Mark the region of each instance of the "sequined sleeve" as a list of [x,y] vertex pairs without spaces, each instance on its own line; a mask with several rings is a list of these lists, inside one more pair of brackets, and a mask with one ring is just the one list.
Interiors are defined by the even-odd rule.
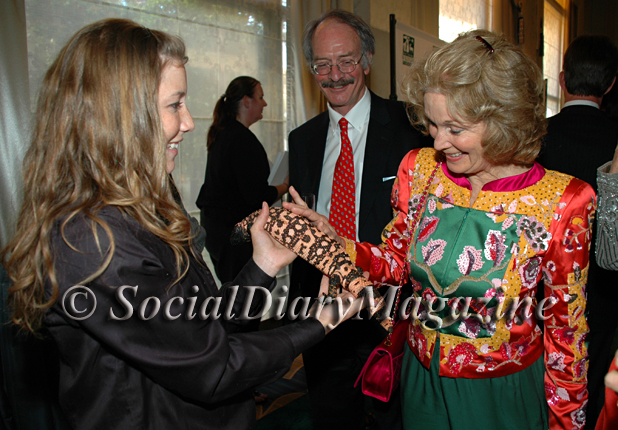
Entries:
[[544,294],[549,307],[537,315],[543,315],[544,322],[545,374],[545,389],[549,410],[549,429],[554,430],[561,429],[582,430],[586,419],[585,414],[588,395],[587,388],[587,373],[588,363],[586,341],[588,326],[585,318],[586,306],[585,286],[587,282],[591,238],[592,234],[591,227],[595,212],[596,201],[593,189],[589,184],[573,178],[562,194],[549,229],[552,239],[543,259],[542,268],[544,284]]
[[598,198],[597,229],[596,258],[598,265],[609,270],[618,270],[618,174],[613,174],[607,173],[612,162],[609,162],[599,168],[597,172]]

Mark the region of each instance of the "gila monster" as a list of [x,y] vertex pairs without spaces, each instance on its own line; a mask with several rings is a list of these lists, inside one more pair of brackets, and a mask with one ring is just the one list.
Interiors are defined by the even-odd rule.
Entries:
[[[360,268],[355,267],[342,246],[309,222],[306,218],[281,207],[271,207],[265,229],[277,241],[317,268],[330,278],[328,296],[333,298],[337,296],[338,285],[351,292],[356,297],[366,297],[365,287],[370,287],[373,292],[374,304],[370,312],[375,313],[384,306],[384,300],[380,293],[373,287],[373,283],[364,277]],[[251,240],[249,231],[260,212],[259,210],[248,216],[236,225],[230,239],[232,244],[238,244]]]

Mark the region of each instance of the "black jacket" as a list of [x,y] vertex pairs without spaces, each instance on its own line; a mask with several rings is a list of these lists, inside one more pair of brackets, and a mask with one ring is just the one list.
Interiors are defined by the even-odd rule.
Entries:
[[[251,390],[255,386],[271,382],[284,375],[298,354],[324,337],[324,331],[319,321],[309,319],[281,329],[254,333],[238,333],[243,322],[221,318],[204,320],[200,316],[201,307],[210,298],[221,298],[220,312],[224,315],[233,297],[232,285],[239,285],[238,294],[231,308],[231,314],[238,316],[247,298],[247,285],[271,288],[275,283],[250,260],[232,284],[226,284],[219,290],[202,260],[191,257],[189,270],[179,283],[169,287],[176,275],[175,260],[171,249],[133,219],[108,206],[99,215],[109,226],[116,241],[112,260],[103,274],[85,285],[89,290],[78,288],[68,292],[71,287],[83,285],[83,280],[100,266],[103,260],[89,224],[81,215],[69,222],[64,231],[67,242],[79,250],[74,250],[60,236],[58,222],[52,240],[56,271],[60,289],[59,301],[47,311],[45,322],[58,346],[60,357],[60,401],[68,419],[74,429],[195,429],[200,428],[237,430],[250,428],[255,420],[255,408]],[[96,296],[96,309],[90,317],[80,320],[69,317],[63,306],[70,310],[71,297],[75,297],[75,308],[83,313],[72,314],[83,318],[93,307],[92,295]],[[101,249],[106,250],[110,242],[102,228],[97,228]],[[252,302],[251,316],[261,309],[263,295],[258,293]],[[116,296],[118,287],[129,286],[124,292],[124,303]],[[130,308],[133,314],[125,320],[113,320],[111,313],[122,319],[130,314]],[[162,305],[156,313],[156,301]]]

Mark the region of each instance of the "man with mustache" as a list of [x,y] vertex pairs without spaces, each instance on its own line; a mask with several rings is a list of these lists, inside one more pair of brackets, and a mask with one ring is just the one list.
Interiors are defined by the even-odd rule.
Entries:
[[[356,240],[379,244],[382,230],[392,218],[390,194],[400,161],[411,149],[431,145],[431,139],[425,138],[411,126],[402,103],[383,99],[366,89],[366,80],[374,55],[375,40],[370,27],[356,15],[342,10],[332,10],[306,25],[303,43],[303,52],[317,84],[328,101],[328,109],[291,132],[289,138],[290,184],[302,195],[315,195],[315,211],[328,217],[340,235]],[[314,427],[322,429],[364,429],[373,422],[391,430],[401,428],[399,397],[397,393],[388,404],[365,397],[354,384],[369,354],[384,339],[386,332],[374,321],[369,321],[366,316],[363,320],[348,321],[321,343],[303,353]],[[298,258],[292,267],[290,297],[318,297],[321,273]]]

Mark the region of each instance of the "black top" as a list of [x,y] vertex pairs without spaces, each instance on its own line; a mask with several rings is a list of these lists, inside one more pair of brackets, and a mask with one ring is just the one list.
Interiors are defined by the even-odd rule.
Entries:
[[[597,191],[596,175],[598,167],[612,159],[618,140],[618,124],[611,120],[598,108],[582,105],[564,107],[559,113],[548,120],[548,132],[544,139],[544,146],[538,160],[543,167],[571,175],[587,182]],[[618,272],[605,270],[596,264],[595,254],[596,238],[596,223],[595,223],[591,245],[591,254],[587,287],[587,318],[591,331],[603,330],[614,331],[618,320],[618,314],[615,310],[618,305]]]
[[589,183],[596,190],[596,169],[606,162],[612,160],[618,140],[618,124],[611,120],[600,110],[591,106],[579,105],[573,105],[562,109],[560,113],[548,119],[548,132],[544,139],[544,146],[537,161],[545,168],[562,172],[576,177]]
[[270,205],[276,201],[277,195],[276,187],[267,185],[270,169],[266,152],[262,145],[257,138],[249,129],[235,119],[227,125],[217,136],[208,153],[205,180],[197,199],[196,204],[209,218],[217,220],[230,229],[245,217],[261,207],[264,200]]
[[[60,236],[60,222],[56,223],[52,239],[53,252],[60,291],[59,299],[47,312],[45,321],[60,352],[60,400],[68,419],[74,429],[188,429],[199,428],[240,430],[250,428],[255,419],[255,407],[250,388],[276,380],[284,375],[297,355],[324,337],[324,330],[319,322],[311,318],[280,329],[251,333],[238,333],[244,322],[225,318],[225,314],[239,315],[249,292],[244,286],[273,287],[275,281],[250,260],[233,282],[225,285],[219,291],[201,257],[191,257],[189,270],[179,284],[169,287],[176,273],[172,249],[133,219],[111,206],[100,211],[100,217],[108,224],[115,239],[115,250],[111,262],[102,275],[85,285],[90,291],[80,288],[66,294],[70,287],[82,284],[84,279],[101,265],[102,257],[98,249],[107,250],[109,241],[102,228],[98,228],[99,249],[89,223],[80,215],[68,223],[64,231],[66,241],[79,250],[72,249]],[[220,318],[201,319],[201,308],[207,298],[221,299]],[[83,317],[93,308],[92,295],[96,296],[96,308],[92,315],[82,320],[71,319],[63,309],[63,302],[69,312],[72,294],[85,292],[89,295],[75,295],[75,307]],[[261,311],[264,295],[256,292],[249,315]],[[128,286],[121,301],[115,294],[121,286]],[[111,312],[118,318],[128,317],[130,308],[133,314],[125,320],[112,320]],[[162,305],[156,313],[156,301]],[[212,310],[214,299],[207,309]]]

